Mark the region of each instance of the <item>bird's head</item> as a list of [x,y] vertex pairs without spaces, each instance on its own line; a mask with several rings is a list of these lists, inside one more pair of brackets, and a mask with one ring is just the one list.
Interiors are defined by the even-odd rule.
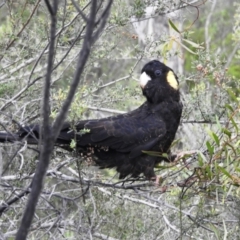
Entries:
[[142,69],[140,79],[140,85],[142,89],[143,93],[146,97],[148,101],[154,103],[158,103],[162,101],[171,99],[175,101],[179,101],[180,99],[179,88],[179,84],[178,79],[176,75],[173,70],[164,64],[157,60],[155,60],[148,62]]

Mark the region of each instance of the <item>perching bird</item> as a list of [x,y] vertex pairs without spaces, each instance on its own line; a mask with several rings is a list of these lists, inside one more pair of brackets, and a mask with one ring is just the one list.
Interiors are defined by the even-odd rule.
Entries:
[[[76,140],[76,150],[81,153],[91,152],[93,161],[102,168],[115,168],[120,173],[119,178],[121,179],[129,176],[136,177],[143,173],[146,178],[152,180],[156,178],[154,170],[154,166],[160,162],[167,159],[163,157],[153,156],[142,151],[152,151],[162,153],[170,153],[170,146],[173,141],[180,122],[182,111],[182,104],[180,100],[179,84],[178,79],[173,70],[157,60],[154,60],[147,63],[142,69],[140,79],[140,84],[143,94],[147,100],[138,108],[128,113],[102,119],[86,120],[80,121],[75,125],[73,129],[70,123],[65,123],[54,145],[63,147],[71,151],[70,144],[73,138]],[[9,133],[0,132],[0,142],[9,142],[25,140],[30,144],[37,144],[40,134],[39,125],[31,125],[20,129],[18,133],[13,135]],[[80,133],[84,129],[89,129],[84,133]]]

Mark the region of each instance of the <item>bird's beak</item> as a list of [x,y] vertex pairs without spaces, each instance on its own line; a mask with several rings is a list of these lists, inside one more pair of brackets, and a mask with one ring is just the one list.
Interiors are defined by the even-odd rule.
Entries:
[[143,72],[140,77],[140,85],[143,90],[144,88],[148,82],[149,80],[150,82],[151,78],[146,72]]

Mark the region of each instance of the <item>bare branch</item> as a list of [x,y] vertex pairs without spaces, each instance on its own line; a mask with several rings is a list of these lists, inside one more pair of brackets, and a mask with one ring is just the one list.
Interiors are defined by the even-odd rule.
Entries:
[[45,3],[51,16],[53,16],[54,15],[54,11],[49,1],[47,0],[45,0]]
[[22,193],[16,194],[15,194],[16,196],[8,201],[4,203],[0,206],[0,216],[1,216],[3,212],[7,209],[13,204],[23,197],[29,194],[30,192],[28,187],[26,190],[21,192]]
[[93,236],[99,239],[106,240],[118,240],[118,239],[110,237],[107,235],[100,233],[93,233]]
[[227,59],[227,61],[225,65],[225,68],[228,68],[237,51],[240,47],[240,43],[238,41],[234,47],[232,51],[229,55]]
[[[55,41],[56,26],[58,1],[56,0],[53,2],[53,6],[52,8],[47,0],[46,1],[47,6],[51,15],[51,32],[48,63],[47,71],[44,89],[43,110],[43,129],[44,141],[42,149],[40,156],[40,160],[38,165],[36,171],[32,184],[32,190],[30,194],[25,212],[19,229],[16,238],[18,240],[26,238],[35,210],[36,206],[42,187],[44,177],[50,160],[50,156],[54,146],[54,142],[58,135],[64,121],[80,80],[80,77],[89,56],[92,44],[94,43],[93,32],[95,23],[97,3],[93,1],[91,6],[91,10],[87,26],[86,33],[83,44],[80,54],[75,75],[69,91],[68,95],[56,120],[53,125],[53,129],[50,129],[49,120],[49,113],[50,108],[49,103],[51,79],[51,74],[53,66],[54,47]],[[106,23],[106,19],[104,19],[100,29],[102,30]],[[112,3],[110,0],[107,6],[108,11],[110,11],[110,7]],[[105,14],[107,18],[109,13],[107,11]],[[96,37],[99,35],[95,35]]]
[[[54,140],[52,139],[52,135],[50,131],[49,120],[50,111],[49,100],[50,95],[51,75],[53,65],[54,51],[55,38],[57,19],[58,0],[54,0],[52,9],[48,6],[51,16],[51,34],[49,52],[48,64],[46,77],[45,82],[43,98],[43,133],[46,140],[40,155],[40,160],[38,165],[36,171],[32,184],[32,190],[28,200],[26,208],[19,228],[15,239],[19,240],[26,239],[32,220],[38,200],[42,187],[44,177],[49,163],[50,157],[51,152],[53,148]],[[46,0],[46,3],[49,4],[50,3]]]
[[2,8],[6,3],[6,1],[2,1],[4,2],[0,3],[0,8]]
[[209,27],[209,26],[213,12],[217,2],[217,0],[214,0],[212,4],[211,9],[208,15],[205,25],[205,37],[206,51],[209,52],[209,44],[211,39],[210,38],[208,33]]
[[72,1],[72,2],[74,6],[77,10],[86,23],[88,22],[88,19],[83,12],[79,7],[75,1],[73,0]]

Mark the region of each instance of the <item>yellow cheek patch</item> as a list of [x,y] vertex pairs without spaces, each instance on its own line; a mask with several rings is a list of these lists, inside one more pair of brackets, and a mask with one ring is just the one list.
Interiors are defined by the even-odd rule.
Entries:
[[178,90],[179,84],[178,86],[178,82],[173,72],[171,71],[170,70],[167,74],[167,81],[171,87],[175,89],[176,90]]

